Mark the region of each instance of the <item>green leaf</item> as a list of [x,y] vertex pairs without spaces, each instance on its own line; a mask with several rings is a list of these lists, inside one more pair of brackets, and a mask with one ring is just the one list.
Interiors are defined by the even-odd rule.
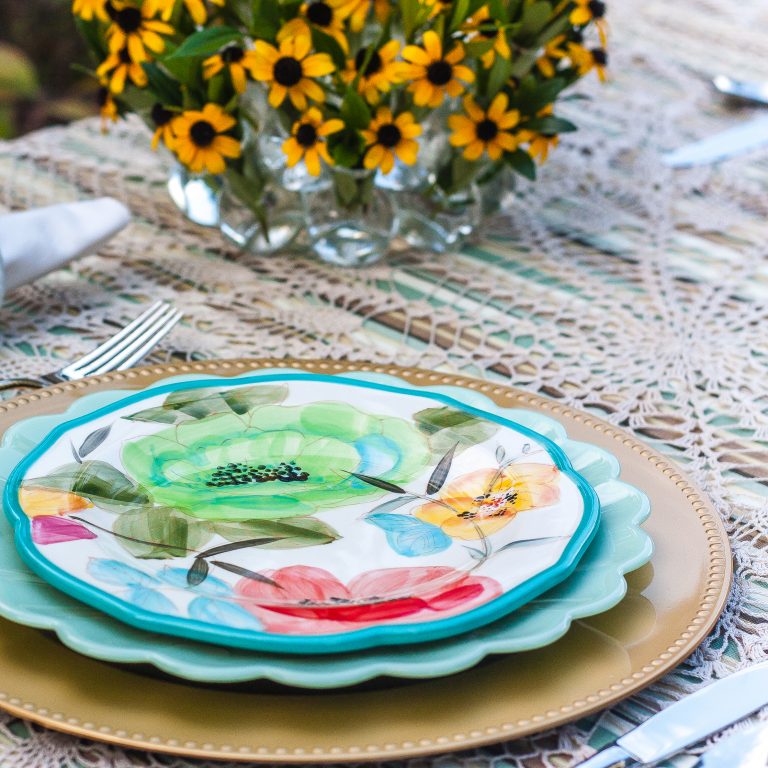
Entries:
[[252,37],[256,39],[261,39],[269,41],[274,41],[281,23],[280,10],[280,4],[274,0],[252,0],[252,16],[253,22],[250,31]]
[[160,102],[165,106],[181,106],[182,102],[182,95],[179,83],[167,74],[155,62],[144,62],[142,66],[147,75],[149,88],[157,97]]
[[470,0],[455,0],[452,4],[452,12],[450,26],[450,31],[452,32],[459,28],[469,14]]
[[552,5],[544,0],[538,0],[535,2],[525,5],[522,18],[522,24],[519,33],[520,37],[526,39],[530,39],[534,38],[548,25],[552,18],[553,14]]
[[438,456],[444,456],[454,445],[457,452],[470,446],[484,442],[498,431],[499,425],[492,421],[480,418],[461,410],[448,406],[425,409],[414,414],[414,419],[421,431],[428,435],[433,453]]
[[393,493],[402,494],[406,493],[405,489],[391,482],[360,473],[352,472],[350,474],[360,480],[368,484]]
[[27,480],[24,484],[33,487],[70,491],[87,499],[101,507],[108,508],[136,505],[144,505],[150,503],[150,498],[145,489],[133,481],[112,465],[102,461],[88,460],[78,464],[68,464],[58,468],[47,476]]
[[242,42],[241,34],[238,29],[222,26],[215,26],[194,33],[188,36],[180,46],[169,56],[164,59],[165,63],[186,58],[198,58],[209,57],[233,42]]
[[260,537],[258,538],[248,539],[215,546],[211,548],[199,553],[197,557],[206,558],[242,549],[255,548],[275,542],[275,537]]
[[207,543],[212,536],[210,523],[189,516],[177,510],[167,507],[146,506],[140,509],[129,511],[116,518],[113,524],[113,531],[116,535],[115,540],[135,557],[142,559],[165,559],[185,557]]
[[203,582],[207,577],[209,573],[209,567],[207,561],[201,558],[196,558],[187,573],[187,582],[189,586],[197,586]]
[[444,455],[433,471],[428,481],[426,489],[426,493],[430,495],[437,493],[443,486],[448,476],[455,452],[459,444],[457,441]]
[[0,99],[7,100],[30,98],[36,95],[39,89],[39,84],[34,65],[30,59],[18,48],[9,44],[0,42]]
[[505,162],[516,172],[528,179],[534,181],[537,175],[535,163],[529,153],[523,150],[518,149],[511,153],[505,154]]
[[78,454],[81,459],[91,453],[100,445],[101,445],[108,436],[112,427],[112,423],[105,426],[90,433],[83,441],[79,449]]
[[123,417],[125,420],[154,423],[175,424],[195,419],[194,417],[180,411],[169,410],[161,406],[154,408],[148,409]]
[[527,122],[521,127],[533,131],[549,136],[555,135],[561,133],[573,132],[578,130],[577,126],[569,121],[564,119],[551,116],[544,116],[546,117],[536,118]]
[[253,409],[265,405],[280,404],[288,397],[288,386],[280,384],[260,384],[226,391],[223,395],[224,400],[231,410],[240,415],[244,414]]
[[329,151],[336,165],[351,168],[357,166],[364,151],[364,142],[362,137],[356,130],[344,130],[330,136],[328,140],[328,145]]
[[341,105],[340,114],[347,127],[360,130],[367,128],[371,120],[371,116],[370,109],[361,95],[351,88],[348,88]]
[[273,540],[267,543],[259,545],[259,548],[272,549],[290,549],[327,544],[340,538],[340,534],[328,524],[318,519],[310,517],[299,517],[284,521],[256,520],[221,522],[213,524],[216,533],[231,542],[237,542],[261,538]]
[[512,61],[501,56],[496,56],[488,76],[487,95],[488,99],[492,99],[506,84],[509,80],[512,74]]
[[276,587],[282,589],[282,587],[275,581],[257,572],[235,564],[226,563],[221,561],[212,561],[212,564],[237,575]]
[[311,30],[313,45],[316,52],[329,54],[339,72],[344,70],[346,65],[346,57],[344,52],[337,40],[321,31],[313,26]]

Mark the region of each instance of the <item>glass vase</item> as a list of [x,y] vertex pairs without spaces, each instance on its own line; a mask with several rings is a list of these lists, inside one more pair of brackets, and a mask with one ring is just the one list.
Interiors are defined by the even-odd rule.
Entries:
[[220,178],[194,174],[189,171],[179,162],[174,162],[167,184],[167,188],[172,201],[189,220],[202,226],[215,227],[219,222],[219,204],[218,199],[221,186]]
[[382,258],[388,250],[397,230],[397,219],[390,193],[375,184],[375,171],[338,168],[329,168],[320,179],[302,188],[302,194],[305,224],[312,249],[317,256],[328,263],[350,267],[362,266],[374,263]]

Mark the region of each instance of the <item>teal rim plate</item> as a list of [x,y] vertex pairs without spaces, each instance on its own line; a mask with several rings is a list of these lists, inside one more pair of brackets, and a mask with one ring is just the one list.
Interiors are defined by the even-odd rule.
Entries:
[[14,469],[5,488],[4,503],[21,556],[31,569],[60,590],[134,627],[191,640],[280,654],[336,654],[382,646],[432,642],[474,630],[503,618],[570,576],[598,529],[600,498],[555,442],[524,425],[440,393],[357,378],[295,373],[271,373],[239,378],[167,383],[129,396],[57,425]]

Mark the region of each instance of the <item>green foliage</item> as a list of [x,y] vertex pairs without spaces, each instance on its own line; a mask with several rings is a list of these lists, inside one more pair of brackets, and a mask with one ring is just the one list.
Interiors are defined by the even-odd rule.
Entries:
[[116,540],[135,557],[143,559],[162,559],[184,557],[203,546],[212,538],[213,532],[209,523],[190,517],[182,512],[166,507],[148,506],[132,510],[118,516],[113,523],[113,531],[116,535]]

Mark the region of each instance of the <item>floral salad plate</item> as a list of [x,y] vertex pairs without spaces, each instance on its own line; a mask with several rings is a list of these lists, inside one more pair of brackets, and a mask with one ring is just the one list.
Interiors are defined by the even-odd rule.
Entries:
[[19,552],[31,569],[64,592],[141,629],[239,648],[288,654],[333,653],[446,638],[493,623],[565,580],[574,570],[597,530],[601,511],[598,496],[555,442],[523,425],[440,393],[353,378],[304,374],[271,373],[236,379],[177,381],[124,398],[56,426],[13,470],[3,496]]

